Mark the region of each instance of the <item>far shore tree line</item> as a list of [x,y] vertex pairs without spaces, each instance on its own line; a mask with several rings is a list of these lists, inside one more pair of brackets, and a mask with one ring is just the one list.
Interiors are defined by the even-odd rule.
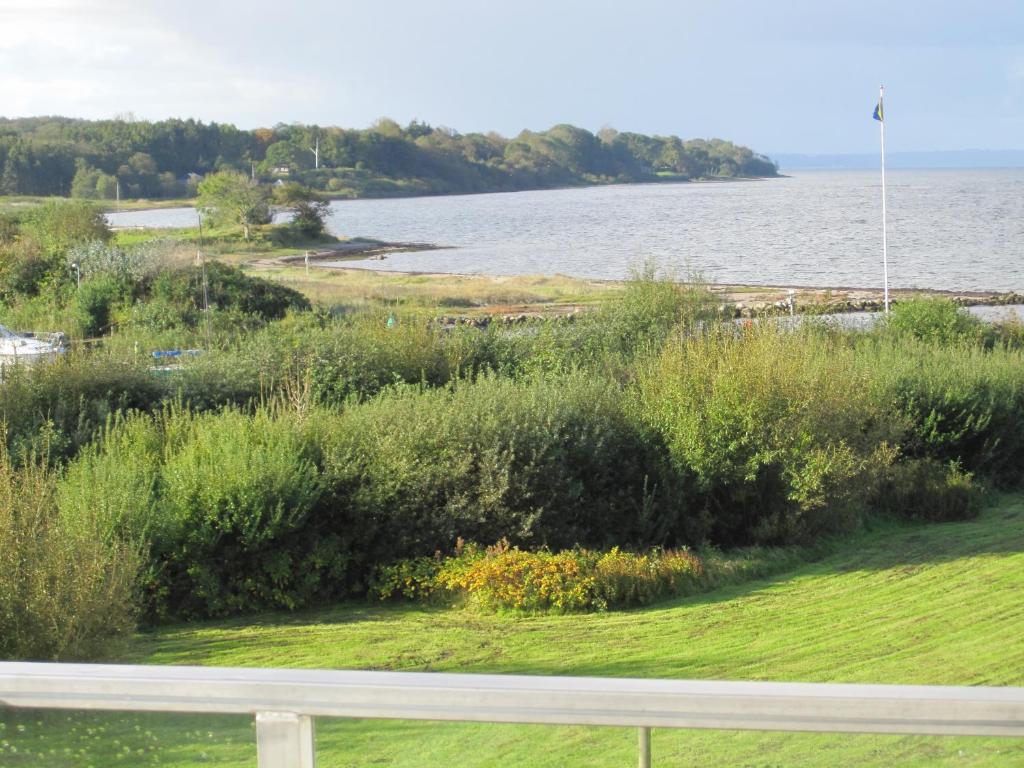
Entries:
[[153,122],[121,119],[94,121],[59,117],[0,118],[0,195],[57,195],[94,199],[193,197],[203,176],[230,169],[262,182],[293,181],[336,197],[375,197],[504,191],[603,183],[775,176],[778,168],[769,158],[722,139],[681,139],[675,136],[650,136],[604,128],[595,133],[564,123],[542,132],[524,131],[510,139],[494,133],[465,133],[412,120],[406,127],[385,118],[366,129],[280,124],[272,128],[241,130],[231,125],[176,119]]

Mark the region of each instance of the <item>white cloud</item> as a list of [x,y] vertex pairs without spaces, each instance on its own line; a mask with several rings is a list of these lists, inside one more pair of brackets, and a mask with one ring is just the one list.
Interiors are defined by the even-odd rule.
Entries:
[[274,113],[287,114],[313,97],[317,85],[312,81],[295,82],[266,66],[232,57],[228,46],[206,43],[139,3],[86,0],[0,0],[0,112],[3,116],[57,114],[104,118],[128,110],[145,117],[190,116],[236,121],[256,120],[272,103]]

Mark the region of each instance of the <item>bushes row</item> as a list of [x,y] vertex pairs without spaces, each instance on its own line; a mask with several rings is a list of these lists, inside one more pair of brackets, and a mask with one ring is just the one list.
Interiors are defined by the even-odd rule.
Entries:
[[[440,386],[489,371],[509,375],[564,373],[583,368],[629,378],[627,359],[637,348],[655,349],[677,324],[691,325],[709,312],[709,294],[699,286],[665,282],[643,273],[606,307],[577,323],[549,323],[537,328],[440,328],[421,318],[371,310],[344,317],[301,311],[310,307],[304,298],[284,286],[248,276],[234,267],[211,261],[206,268],[211,315],[201,312],[204,301],[200,267],[180,265],[156,272],[145,265],[164,262],[171,256],[154,251],[141,260],[139,253],[92,242],[73,251],[88,276],[60,317],[51,317],[54,305],[18,305],[16,315],[45,327],[70,320],[87,335],[119,329],[99,353],[68,354],[56,365],[17,371],[5,377],[18,382],[0,394],[0,416],[8,421],[9,446],[17,453],[43,430],[54,433],[54,458],[69,458],[102,424],[106,415],[132,409],[158,411],[162,403],[179,401],[198,411],[232,405],[249,408],[253,403],[300,393],[311,402],[339,405],[352,398],[365,399],[396,383]],[[158,379],[148,374],[150,350],[199,345],[207,352],[170,376]]]
[[657,455],[623,410],[615,387],[578,376],[551,381],[517,382],[491,377],[441,390],[396,389],[371,402],[341,410],[260,409],[252,415],[236,410],[203,414],[168,408],[155,417],[135,416],[116,424],[69,465],[57,495],[65,525],[103,531],[104,541],[148,542],[152,568],[144,577],[151,615],[212,616],[265,608],[290,608],[364,589],[366,574],[379,562],[451,548],[460,535],[540,546],[605,545],[618,540],[646,542],[660,521],[679,509]]
[[[227,406],[250,407],[255,403],[303,392],[311,402],[340,405],[350,398],[367,398],[396,383],[422,383],[435,386],[484,370],[500,367],[509,356],[501,348],[500,332],[465,328],[449,335],[423,322],[402,319],[389,329],[386,315],[370,314],[338,319],[307,313],[288,317],[251,332],[226,348],[209,350],[169,375],[157,377],[151,369],[150,351],[186,343],[204,344],[202,336],[160,331],[114,338],[102,349],[83,352],[75,348],[48,365],[4,367],[0,389],[0,418],[6,420],[8,447],[17,458],[45,432],[49,434],[53,459],[70,458],[100,430],[109,415],[135,410],[153,412],[168,403],[182,402],[198,412]],[[226,324],[242,329],[252,316],[220,309],[213,313],[214,330]],[[82,295],[89,318],[107,317],[86,286],[98,283],[83,284]],[[156,311],[163,304],[151,302],[134,306]]]
[[[59,502],[67,521],[83,518],[107,532],[108,540],[148,543],[153,570],[145,576],[151,615],[221,615],[264,608],[291,608],[362,591],[368,574],[380,563],[452,550],[459,537],[479,541],[505,540],[524,549],[717,546],[805,544],[855,528],[869,509],[915,518],[950,519],[967,516],[978,507],[973,471],[994,471],[1016,459],[984,460],[977,467],[958,464],[958,450],[989,445],[1018,450],[1002,439],[1018,411],[969,421],[975,431],[957,430],[952,441],[938,437],[895,395],[894,381],[906,392],[915,355],[936,356],[935,368],[955,371],[958,352],[903,346],[905,368],[879,369],[891,348],[812,331],[795,334],[755,328],[740,333],[690,337],[668,346],[629,388],[581,373],[516,379],[489,374],[441,388],[398,385],[365,402],[332,409],[299,398],[287,406],[199,414],[180,408],[125,419],[70,464],[60,487]],[[1014,391],[1016,353],[999,353],[1007,396]],[[937,378],[921,376],[917,390],[938,389]]]
[[[266,608],[292,608],[365,591],[367,576],[382,563],[451,551],[460,536],[484,542],[505,539],[524,550],[587,548],[807,543],[854,527],[869,508],[914,518],[953,520],[976,509],[975,473],[1009,482],[1020,476],[1024,367],[1019,352],[869,336],[855,337],[816,328],[784,333],[767,327],[683,335],[651,343],[652,356],[625,382],[584,372],[537,375],[487,331],[447,337],[429,328],[367,318],[337,327],[324,318],[308,316],[273,325],[245,355],[253,377],[267,359],[279,380],[226,390],[201,406],[263,390],[287,394],[277,406],[202,412],[184,405],[160,405],[171,391],[139,365],[117,369],[99,357],[74,359],[10,377],[0,392],[25,472],[41,442],[29,425],[44,425],[42,441],[69,455],[107,420],[100,439],[69,464],[55,491],[60,536],[92,538],[103,551],[145,552],[136,574],[150,617],[223,615]],[[175,380],[178,398],[194,380],[197,392],[208,392],[213,355]],[[317,379],[309,349],[336,343],[323,365],[351,359],[351,367]],[[422,384],[390,384],[382,378],[359,378],[363,364]],[[353,356],[345,359],[338,328],[352,328]],[[513,360],[513,377],[479,372]],[[275,344],[276,333],[310,346]],[[156,412],[111,418],[120,409]],[[242,366],[225,367],[225,382]]]

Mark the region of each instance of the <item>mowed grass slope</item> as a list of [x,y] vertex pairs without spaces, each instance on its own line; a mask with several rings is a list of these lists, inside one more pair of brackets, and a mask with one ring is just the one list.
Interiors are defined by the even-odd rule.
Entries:
[[[467,610],[347,607],[289,617],[271,616],[171,628],[141,636],[119,659],[135,663],[358,668],[504,673],[797,681],[1024,686],[1024,496],[1003,496],[974,522],[878,529],[850,539],[834,555],[781,576],[637,611],[580,616],[486,616]],[[635,734],[631,729],[543,727],[319,720],[318,750],[324,766],[622,766],[635,762]],[[6,713],[7,753],[0,753],[0,765],[211,765],[252,765],[252,728],[244,719],[98,715],[79,718]],[[662,730],[654,733],[655,765],[829,766],[836,765],[1024,765],[1024,739],[893,737]],[[8,749],[19,744],[23,750],[15,757]]]

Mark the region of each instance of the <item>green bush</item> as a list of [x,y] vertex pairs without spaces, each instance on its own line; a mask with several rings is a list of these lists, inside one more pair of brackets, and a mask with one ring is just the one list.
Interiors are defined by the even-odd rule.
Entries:
[[125,286],[114,277],[100,276],[84,282],[77,290],[74,300],[75,313],[83,336],[88,337],[98,336],[110,330],[112,311],[115,305],[124,298]]
[[989,346],[1017,350],[1024,349],[1024,322],[1018,314],[1008,314],[1002,318],[993,322],[986,330],[986,340]]
[[91,202],[76,200],[52,200],[40,204],[31,210],[22,226],[23,234],[39,243],[47,254],[63,257],[72,246],[92,241],[109,242],[113,236],[105,217],[99,208]]
[[61,256],[47,253],[37,241],[29,239],[19,239],[0,246],[0,299],[9,303],[20,297],[32,297],[49,294],[55,297],[61,292],[62,284],[70,284],[65,262]]
[[310,310],[311,304],[301,293],[279,283],[248,275],[239,268],[216,261],[210,261],[205,264],[206,287],[204,296],[203,266],[197,265],[161,272],[152,279],[145,292],[147,296],[177,307],[185,321],[192,325],[199,325],[205,305],[222,311],[234,311],[257,318],[265,322],[282,318],[290,310],[299,311]]
[[324,570],[335,566],[335,555],[329,541],[314,536],[308,520],[321,495],[318,472],[310,457],[310,447],[293,419],[275,418],[262,409],[251,417],[236,411],[195,417],[178,450],[167,457],[161,472],[160,513],[181,532],[172,546],[164,551],[169,605],[179,614],[215,616],[260,608],[292,608],[306,603],[319,587]]
[[600,327],[607,340],[606,347],[611,352],[632,356],[639,350],[658,347],[672,332],[681,328],[691,328],[716,319],[718,302],[698,277],[683,280],[673,273],[659,273],[654,261],[648,261],[634,268],[622,293],[603,304],[593,318]]
[[28,453],[42,431],[49,435],[51,458],[56,459],[67,458],[73,455],[102,429],[111,415],[132,410],[148,410],[159,406],[166,392],[165,387],[147,370],[145,362],[97,353],[69,353],[52,362],[31,367],[20,366],[4,370],[4,380],[0,388],[0,418],[7,423],[6,442],[16,460]]
[[0,658],[49,660],[90,658],[110,652],[110,641],[134,629],[137,576],[141,561],[138,551],[128,543],[106,540],[84,521],[77,527],[63,526],[55,505],[53,477],[43,464],[31,459],[16,469],[0,441]]
[[693,330],[715,320],[718,314],[716,299],[698,279],[681,281],[671,274],[659,274],[652,261],[635,268],[621,293],[610,298],[595,311],[583,315],[571,322],[549,322],[527,335],[521,335],[513,346],[516,366],[530,372],[561,373],[584,368],[622,379],[632,376],[635,361],[657,351],[673,332]]
[[870,501],[873,509],[893,517],[938,522],[966,519],[975,516],[980,510],[983,490],[975,483],[972,474],[963,471],[956,463],[945,465],[932,459],[912,459],[892,464],[883,475],[871,494]]
[[912,458],[930,458],[944,464],[959,462],[970,472],[988,476],[1003,484],[1018,483],[1024,476],[1024,356],[1021,352],[1002,349],[987,351],[977,347],[944,348],[904,341],[879,347],[867,345],[861,353],[873,376],[873,396],[878,402],[890,404],[896,417],[909,426],[902,443],[903,453]]
[[151,541],[172,541],[178,534],[177,524],[163,516],[157,505],[161,464],[166,451],[166,437],[161,426],[171,412],[165,412],[160,421],[139,413],[111,418],[93,443],[82,449],[74,460],[68,464],[57,486],[57,503],[63,525],[66,529],[83,532],[91,531],[104,542],[121,541],[137,546],[142,551],[147,551]]
[[292,410],[192,414],[171,408],[154,417],[132,416],[109,425],[96,445],[85,449],[68,467],[59,489],[60,508],[69,525],[84,518],[109,540],[148,544],[152,565],[145,579],[150,615],[212,616],[265,608],[294,608],[341,593],[358,584],[376,563],[451,548],[459,536],[509,538],[536,546],[661,540],[680,509],[657,453],[623,411],[615,387],[581,377],[523,383],[486,377],[445,390],[399,389],[336,413],[315,409],[300,397]]
[[449,551],[459,537],[484,540],[507,538],[520,545],[559,547],[661,541],[685,514],[670,477],[665,473],[656,439],[651,443],[622,409],[620,391],[610,384],[580,376],[517,382],[489,376],[444,390],[399,389],[344,412],[334,423],[321,423],[326,479],[337,512],[346,516],[359,539],[355,547],[367,566],[397,558]]
[[83,519],[91,519],[106,539],[147,544],[151,562],[146,578],[146,608],[150,616],[216,616],[268,608],[290,609],[307,604],[315,597],[344,590],[346,553],[334,534],[324,526],[330,520],[319,511],[322,487],[316,463],[316,449],[295,414],[273,414],[262,408],[251,415],[235,410],[198,415],[172,408],[153,417],[133,416],[107,429],[101,441],[70,464],[59,490],[61,512],[70,526]]
[[471,377],[483,371],[514,369],[516,352],[500,330],[461,327],[447,332],[415,316],[367,310],[351,317],[333,317],[312,313],[290,316],[248,337],[231,355],[243,369],[260,371],[264,388],[270,389],[290,380],[300,379],[309,384],[311,396],[321,403],[342,403],[352,397],[367,398],[394,384],[423,384],[437,387],[457,378]]
[[635,404],[639,417],[664,437],[677,472],[690,480],[696,508],[702,510],[711,541],[724,546],[811,541],[826,532],[848,530],[857,525],[863,505],[859,487],[878,459],[877,446],[900,439],[901,423],[888,419],[886,409],[871,397],[866,384],[870,376],[843,344],[813,329],[793,333],[766,326],[687,337],[667,346],[660,359],[646,366],[639,375]]
[[984,323],[946,298],[913,298],[895,303],[890,314],[886,317],[883,327],[885,331],[898,337],[908,337],[919,340],[944,345],[981,342],[984,334]]

